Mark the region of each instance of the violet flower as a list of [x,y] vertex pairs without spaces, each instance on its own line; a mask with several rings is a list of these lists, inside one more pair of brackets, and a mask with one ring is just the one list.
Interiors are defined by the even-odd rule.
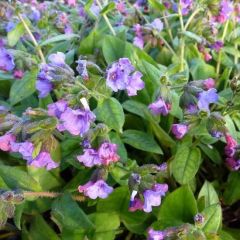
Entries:
[[188,126],[185,124],[173,124],[171,129],[173,134],[174,134],[177,139],[180,139],[184,137],[184,136],[188,131]]
[[215,87],[215,83],[214,79],[210,78],[209,78],[205,80],[203,80],[203,86],[204,90],[208,90]]
[[151,212],[153,206],[159,206],[161,203],[161,197],[164,196],[165,196],[165,194],[168,190],[168,185],[166,184],[155,184],[152,189],[148,190],[145,190],[143,194],[144,198],[144,203],[143,210],[146,212]]
[[216,18],[217,22],[221,23],[221,24],[226,22],[230,17],[234,10],[233,3],[232,1],[226,0],[222,0],[220,4],[220,9],[219,14]]
[[150,24],[149,25],[152,29],[156,31],[161,32],[163,28],[163,23],[159,18],[155,18],[157,19],[153,19],[155,20]]
[[89,110],[84,110],[80,109],[74,110],[68,107],[61,115],[60,120],[62,121],[63,127],[73,135],[78,135],[82,136],[87,133],[90,128],[91,123],[95,120],[95,115]]
[[217,90],[214,88],[212,88],[206,91],[202,91],[201,94],[200,92],[198,98],[198,102],[197,104],[199,109],[202,110],[210,112],[209,111],[209,105],[212,103],[216,103],[218,101],[218,97]]
[[113,189],[112,187],[108,185],[105,181],[101,179],[95,182],[91,181],[88,182],[84,185],[78,187],[78,191],[88,197],[92,199],[100,198],[104,199],[108,197],[108,195],[112,193]]
[[165,236],[165,232],[163,231],[159,231],[153,230],[151,227],[148,231],[148,236],[147,240],[164,240]]
[[14,68],[15,67],[14,58],[12,54],[4,48],[2,48],[4,47],[0,48],[0,70],[5,71],[12,71]]
[[83,155],[77,156],[78,161],[82,163],[87,167],[92,167],[97,165],[101,165],[101,161],[99,157],[98,151],[97,151],[94,149],[85,149]]
[[217,52],[219,52],[223,46],[224,45],[222,41],[215,41],[211,46],[211,48],[215,50]]
[[24,74],[24,72],[23,71],[19,69],[20,70],[17,69],[13,71],[15,72],[13,74],[16,79],[20,79],[23,78]]
[[135,24],[137,25],[134,25],[135,36],[133,40],[133,44],[141,49],[143,49],[144,45],[144,41],[143,34],[141,29],[141,25],[139,24]]
[[171,107],[170,104],[166,103],[162,98],[157,98],[159,99],[149,105],[148,107],[152,113],[152,114],[157,115],[161,115],[165,116],[168,115],[170,108]]
[[88,80],[89,78],[88,72],[87,69],[87,60],[83,60],[79,59],[79,60],[75,62],[78,64],[76,68],[76,69],[80,75],[84,80]]

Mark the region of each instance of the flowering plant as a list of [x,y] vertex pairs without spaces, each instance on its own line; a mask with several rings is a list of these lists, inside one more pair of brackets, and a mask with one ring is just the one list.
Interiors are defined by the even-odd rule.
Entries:
[[239,209],[240,191],[238,187],[240,182],[239,133],[240,127],[239,98],[240,66],[239,62],[240,28],[240,3],[230,0],[139,0],[135,1],[113,0],[56,0],[52,1],[18,0],[0,2],[0,196],[0,228],[5,236],[19,236],[23,239],[147,239],[152,240],[185,239],[239,239]]

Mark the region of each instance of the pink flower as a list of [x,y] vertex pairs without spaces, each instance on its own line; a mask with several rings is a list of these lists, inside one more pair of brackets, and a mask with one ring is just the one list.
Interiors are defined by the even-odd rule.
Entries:
[[99,157],[103,165],[108,165],[113,162],[117,162],[120,158],[118,154],[117,153],[117,146],[118,145],[107,142],[103,142],[98,150]]
[[13,74],[16,79],[20,79],[24,76],[24,72],[21,70],[15,70]]
[[0,149],[3,151],[11,151],[11,143],[14,142],[15,142],[16,138],[13,134],[6,134],[0,137]]

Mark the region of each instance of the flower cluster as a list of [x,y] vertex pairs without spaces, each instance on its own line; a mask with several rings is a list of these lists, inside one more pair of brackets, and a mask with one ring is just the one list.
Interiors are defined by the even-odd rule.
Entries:
[[47,64],[43,63],[40,66],[40,70],[38,74],[36,84],[36,88],[39,92],[39,97],[42,98],[46,97],[53,89],[54,88],[54,84],[60,83],[65,80],[70,80],[73,78],[74,74],[73,70],[65,63],[65,56],[63,53],[59,52],[58,53],[49,55],[48,59],[50,63]]
[[142,77],[142,73],[138,71],[136,71],[128,58],[120,58],[117,62],[113,63],[109,69],[108,67],[107,73],[107,77],[106,82],[107,86],[111,88],[114,92],[116,92],[120,90],[127,90],[128,96],[132,96],[137,95],[137,91],[143,89],[145,84],[141,78]]

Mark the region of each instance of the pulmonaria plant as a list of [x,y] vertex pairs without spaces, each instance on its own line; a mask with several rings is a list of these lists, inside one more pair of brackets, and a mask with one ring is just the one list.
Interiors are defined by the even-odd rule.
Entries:
[[[0,197],[0,226],[5,235],[18,239],[45,239],[47,232],[50,239],[147,239],[156,240],[179,239],[226,239],[237,240],[236,230],[240,223],[236,215],[240,210],[239,172],[240,168],[239,139],[240,122],[239,103],[240,96],[239,53],[240,1],[222,0],[194,1],[190,0],[152,1],[143,0],[131,1],[116,0],[112,1],[96,0],[92,1],[68,0],[55,1],[19,0],[15,1],[0,1]],[[14,221],[6,221],[14,216]],[[8,227],[2,228],[6,222]]]

